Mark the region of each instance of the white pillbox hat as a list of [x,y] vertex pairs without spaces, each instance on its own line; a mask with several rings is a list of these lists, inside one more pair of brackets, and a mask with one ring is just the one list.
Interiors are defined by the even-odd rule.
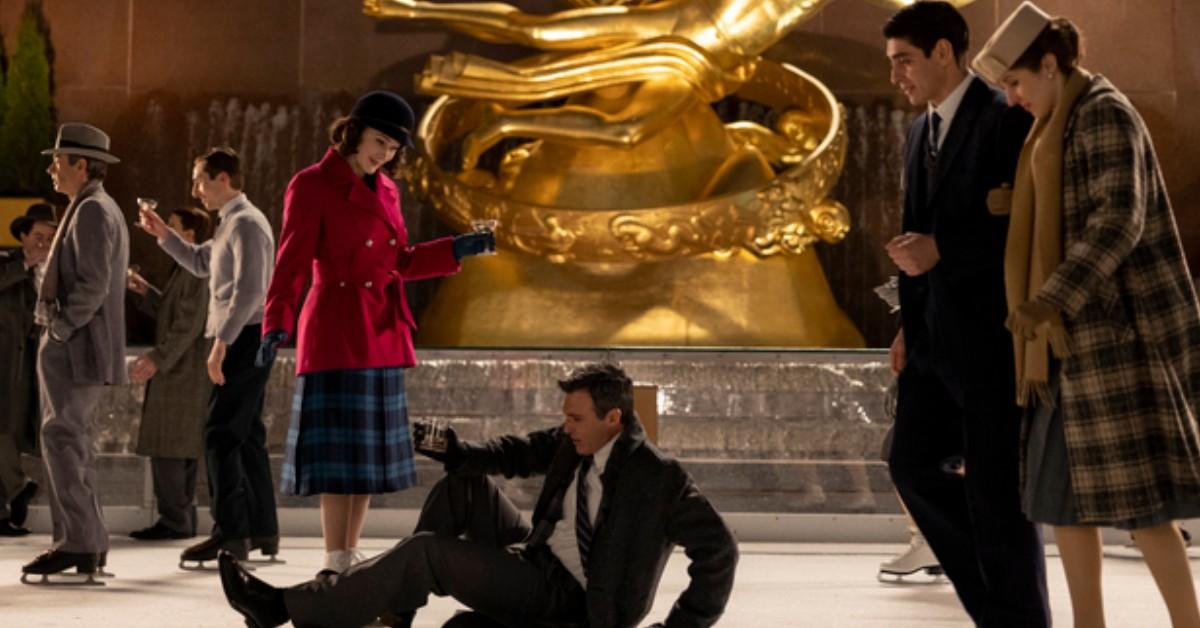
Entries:
[[999,84],[1002,76],[1021,56],[1041,33],[1051,22],[1051,17],[1031,2],[1026,1],[1019,6],[995,32],[972,62],[972,68],[985,79],[994,84]]

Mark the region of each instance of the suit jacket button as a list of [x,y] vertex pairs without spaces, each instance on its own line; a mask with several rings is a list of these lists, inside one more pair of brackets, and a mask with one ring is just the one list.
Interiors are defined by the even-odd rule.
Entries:
[[339,287],[345,287],[346,283],[345,281],[342,281],[338,283]]
[[373,286],[373,282],[371,281],[367,281],[364,283],[364,287],[369,288],[370,288]]
[[397,239],[393,238],[389,240],[389,245],[394,246],[396,246],[397,241],[395,240]]
[[365,245],[368,247],[372,247],[374,243],[373,244],[373,240],[368,239],[367,241],[366,239]]

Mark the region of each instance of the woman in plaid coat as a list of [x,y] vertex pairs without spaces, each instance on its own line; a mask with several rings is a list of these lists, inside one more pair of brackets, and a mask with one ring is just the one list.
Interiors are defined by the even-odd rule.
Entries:
[[325,571],[339,573],[362,558],[356,548],[371,495],[402,490],[416,483],[406,406],[403,370],[417,363],[410,331],[416,327],[405,297],[404,282],[457,273],[462,258],[495,246],[490,234],[469,234],[410,245],[399,205],[399,192],[392,179],[414,123],[413,113],[401,96],[377,90],[360,97],[349,116],[336,121],[330,131],[333,144],[321,161],[295,174],[287,189],[277,262],[265,305],[260,362],[269,361],[275,346],[297,332],[297,383],[280,484],[284,495],[321,495],[322,530],[326,549]]
[[1026,406],[1023,505],[1031,520],[1054,525],[1068,581],[1077,626],[1104,626],[1100,578],[1100,525],[1132,529],[1167,605],[1174,626],[1200,627],[1200,615],[1184,544],[1174,520],[1200,516],[1200,437],[1195,414],[1200,407],[1200,311],[1157,160],[1146,126],[1132,105],[1110,82],[1079,67],[1079,34],[1065,18],[1051,18],[1027,2],[1008,19],[975,60],[975,70],[1006,90],[1010,102],[1026,108],[1037,118],[1021,156],[1014,188],[988,198],[997,210],[1011,209],[1005,272],[1021,405]]

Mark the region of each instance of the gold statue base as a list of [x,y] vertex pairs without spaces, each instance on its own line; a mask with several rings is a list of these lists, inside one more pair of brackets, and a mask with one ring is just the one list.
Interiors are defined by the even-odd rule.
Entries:
[[806,347],[863,347],[863,338],[834,300],[820,264],[811,248],[798,255],[759,258],[739,247],[727,256],[712,253],[657,262],[622,265],[555,264],[538,257],[505,251],[494,257],[469,259],[459,274],[444,280],[422,318],[416,341],[422,346],[541,347],[665,346],[745,347],[750,346]]

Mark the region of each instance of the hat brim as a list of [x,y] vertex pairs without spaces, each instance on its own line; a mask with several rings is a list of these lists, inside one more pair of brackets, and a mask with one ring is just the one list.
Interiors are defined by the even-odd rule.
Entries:
[[66,154],[79,156],[92,159],[96,159],[105,163],[112,164],[120,163],[121,160],[115,156],[101,150],[82,148],[52,148],[41,151],[41,154],[50,156],[60,154]]
[[368,126],[377,130],[409,147],[413,147],[413,143],[410,132],[403,126],[384,120],[376,118],[363,116],[353,116],[352,118],[360,121]]
[[41,220],[30,216],[22,215],[13,219],[10,224],[10,232],[15,240],[20,241],[20,233],[26,229],[25,225],[32,223],[43,222],[57,228],[58,223],[57,220]]

